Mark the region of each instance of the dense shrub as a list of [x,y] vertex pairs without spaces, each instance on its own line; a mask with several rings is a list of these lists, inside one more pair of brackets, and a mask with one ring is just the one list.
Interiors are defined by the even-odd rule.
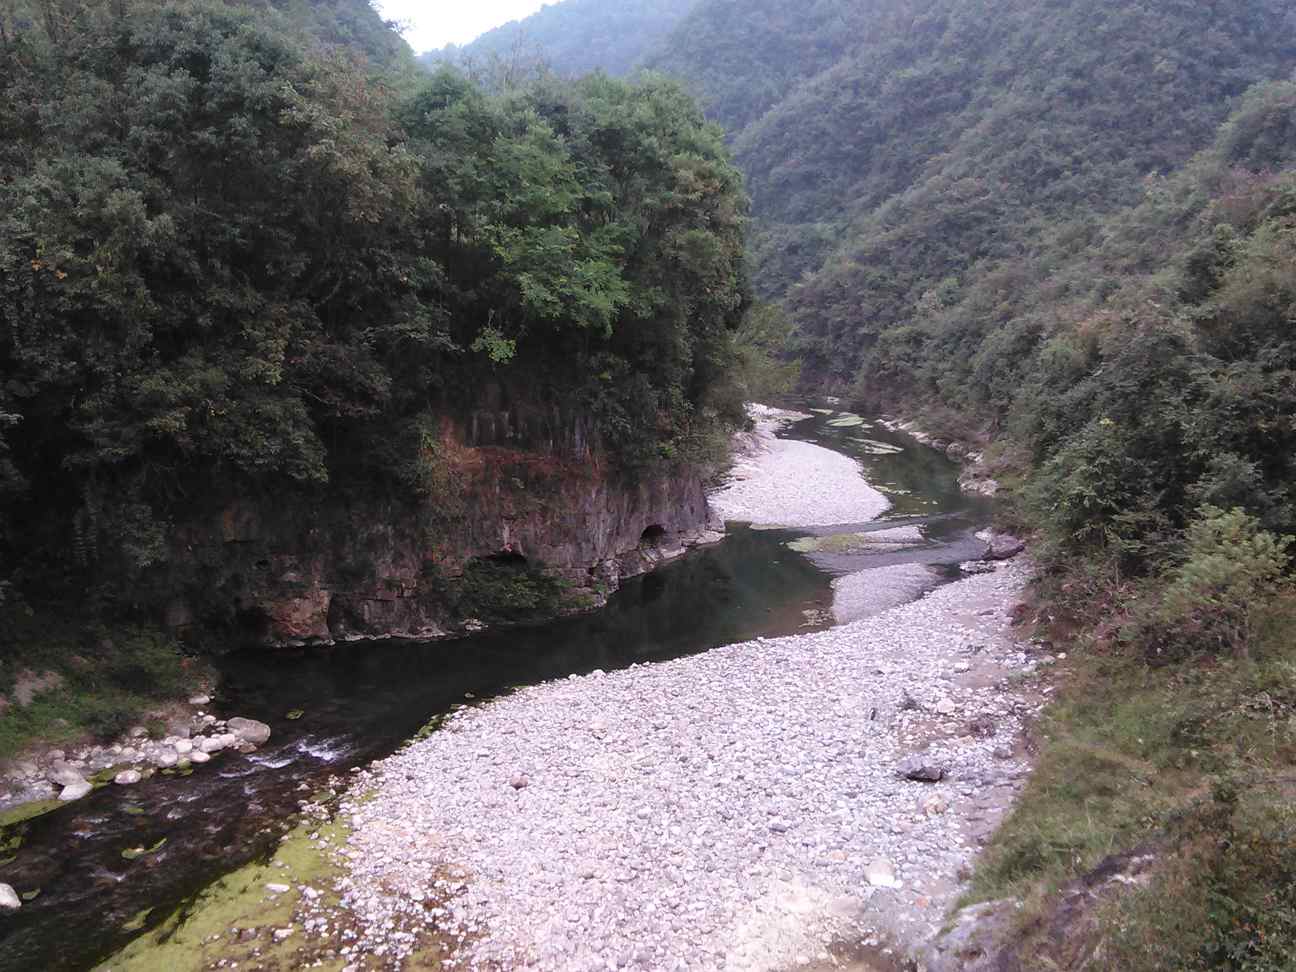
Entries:
[[1293,541],[1260,529],[1259,522],[1238,508],[1228,512],[1208,507],[1188,526],[1183,560],[1170,577],[1153,615],[1158,652],[1191,649],[1246,654],[1252,641],[1253,618],[1277,592],[1289,559],[1287,551]]

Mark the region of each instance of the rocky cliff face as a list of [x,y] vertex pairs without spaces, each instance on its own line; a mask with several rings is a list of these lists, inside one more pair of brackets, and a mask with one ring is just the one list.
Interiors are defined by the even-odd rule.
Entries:
[[694,470],[625,482],[600,464],[584,422],[556,412],[525,412],[486,408],[445,426],[440,452],[447,474],[439,490],[419,503],[400,498],[374,498],[359,490],[354,497],[242,496],[200,515],[176,532],[168,582],[174,591],[165,620],[174,629],[226,630],[233,640],[275,646],[320,644],[376,638],[433,639],[472,631],[503,618],[528,621],[599,606],[626,578],[640,574],[702,540],[717,539],[720,527],[709,510],[702,476]]

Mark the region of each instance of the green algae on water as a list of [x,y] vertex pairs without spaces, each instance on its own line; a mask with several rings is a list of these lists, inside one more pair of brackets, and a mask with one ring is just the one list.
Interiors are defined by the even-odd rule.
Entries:
[[847,413],[841,417],[828,422],[827,425],[832,428],[842,429],[855,428],[868,424],[866,420],[862,417],[851,413]]
[[55,799],[43,801],[35,801],[22,804],[0,813],[0,832],[7,828],[27,821],[50,812],[64,805],[61,801]]

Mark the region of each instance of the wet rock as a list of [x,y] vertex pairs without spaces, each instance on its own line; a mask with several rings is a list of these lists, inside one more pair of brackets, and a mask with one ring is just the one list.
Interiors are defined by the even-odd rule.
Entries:
[[137,784],[142,780],[142,775],[140,771],[132,769],[118,773],[114,778],[114,783],[122,786]]
[[916,782],[934,783],[939,782],[945,778],[946,772],[945,768],[929,761],[918,754],[904,759],[896,768],[897,775],[905,779]]
[[328,622],[332,593],[324,590],[312,590],[298,597],[285,597],[262,606],[268,620],[272,637],[276,643],[292,645],[319,644],[332,644],[333,638]]
[[46,773],[46,778],[57,786],[64,787],[70,786],[85,782],[83,773],[61,759],[56,759]]
[[59,796],[60,802],[71,802],[82,798],[90,794],[94,788],[92,784],[83,779],[78,782],[64,786]]
[[239,717],[230,719],[228,723],[229,730],[243,742],[256,746],[263,745],[271,738],[271,729],[267,724],[254,720]]
[[7,884],[0,883],[0,910],[9,911],[15,911],[21,908],[21,900],[13,888]]

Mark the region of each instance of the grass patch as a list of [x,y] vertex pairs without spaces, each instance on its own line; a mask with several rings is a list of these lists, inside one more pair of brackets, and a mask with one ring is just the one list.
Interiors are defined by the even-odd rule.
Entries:
[[[13,647],[0,661],[0,693],[11,702],[0,720],[0,760],[15,756],[34,743],[64,744],[90,736],[107,741],[120,735],[152,708],[185,698],[195,683],[209,678],[207,667],[197,659],[185,655],[176,641],[154,628],[89,626],[49,613],[34,613],[13,606],[0,614],[0,640]],[[59,687],[39,693],[27,706],[18,705],[13,694],[24,672],[57,674],[61,681]]]
[[1036,769],[1013,813],[1001,827],[975,873],[968,902],[1012,897],[1023,901],[1022,927],[1043,915],[1059,888],[1093,870],[1105,858],[1149,842],[1164,849],[1151,887],[1117,897],[1097,924],[1103,935],[1104,967],[1149,970],[1223,969],[1250,972],[1294,972],[1296,963],[1296,652],[1289,635],[1296,618],[1291,602],[1278,599],[1266,608],[1266,621],[1253,640],[1249,657],[1198,655],[1175,665],[1150,666],[1137,649],[1091,638],[1070,656],[1067,685],[1038,728],[1042,746]]

